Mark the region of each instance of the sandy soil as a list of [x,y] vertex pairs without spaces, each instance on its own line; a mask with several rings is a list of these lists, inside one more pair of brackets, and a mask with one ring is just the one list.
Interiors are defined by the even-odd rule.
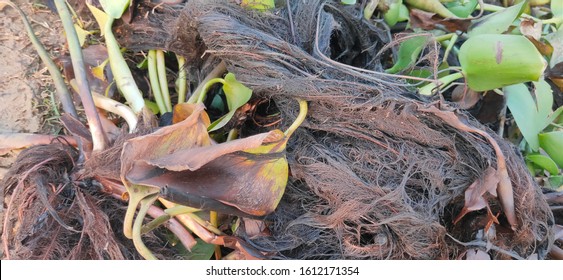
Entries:
[[[52,82],[48,72],[41,61],[27,35],[21,19],[14,9],[6,6],[0,13],[0,133],[14,132],[49,133],[49,128],[45,120],[52,109],[49,98],[50,94],[53,90]],[[57,57],[65,41],[60,22],[55,14],[40,4],[31,4],[39,1],[11,0],[21,7],[28,16],[36,33],[45,46],[51,53],[53,57]],[[0,156],[0,180],[2,179],[8,168],[13,162],[16,154]],[[0,221],[3,221],[3,206],[0,215]],[[0,197],[2,196],[4,187],[2,184]],[[0,250],[0,256],[4,253]],[[0,233],[2,228],[0,222]]]
[[[27,35],[19,15],[10,7],[6,7],[0,13],[0,133],[13,132],[47,132],[43,120],[52,108],[48,105],[50,93],[53,89],[50,76],[33,47]],[[61,46],[64,46],[64,39],[60,22],[57,16],[44,6],[31,4],[31,1],[15,0],[28,16],[37,35],[54,57],[58,56]],[[0,179],[5,173],[7,168],[13,161],[13,155],[9,157],[0,157]]]

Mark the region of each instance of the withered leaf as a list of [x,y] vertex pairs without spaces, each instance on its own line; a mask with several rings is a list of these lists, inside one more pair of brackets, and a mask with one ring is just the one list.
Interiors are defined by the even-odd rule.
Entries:
[[489,166],[485,171],[481,178],[478,178],[475,182],[471,184],[465,192],[465,203],[464,207],[459,215],[455,219],[454,223],[457,223],[464,216],[469,212],[479,210],[484,208],[488,206],[488,202],[486,200],[484,196],[487,192],[496,197],[497,196],[496,189],[499,182],[499,178],[495,169]]
[[444,19],[434,13],[424,11],[417,9],[410,9],[410,23],[413,28],[420,28],[426,30],[433,30],[438,28],[436,27],[442,27],[450,32],[460,31],[465,32],[467,31],[471,23],[471,19],[450,18]]
[[[287,182],[288,167],[284,152],[252,154],[244,149],[258,148],[270,135],[276,131],[234,141],[206,147],[198,147],[179,151],[172,155],[152,160],[137,160],[125,178],[132,183],[161,188],[161,195],[173,202],[209,210],[222,210],[213,208],[219,207],[218,202],[231,206],[253,216],[263,216],[274,210],[282,196]],[[228,212],[234,209],[223,208]],[[237,212],[232,214],[242,214]]]
[[126,182],[125,178],[135,161],[140,160],[149,160],[170,154],[182,149],[200,146],[206,146],[211,144],[211,139],[207,133],[206,121],[207,117],[202,104],[193,105],[193,113],[183,121],[160,129],[153,133],[128,140],[124,145],[121,157],[122,164],[121,167],[122,181]]
[[45,144],[49,144],[59,138],[61,142],[70,144],[76,147],[76,141],[74,137],[70,136],[57,136],[37,134],[25,133],[0,133],[0,155],[6,154],[12,150],[21,149],[29,147],[35,145]]
[[460,109],[464,109],[464,110],[472,108],[481,98],[481,93],[474,91],[463,85],[462,85],[455,87],[452,93],[452,101],[456,103],[458,105]]
[[207,132],[209,121],[201,103],[190,108],[184,108],[179,110],[193,111],[186,119],[170,126],[162,128],[151,134],[131,139],[125,143],[122,155],[122,180],[127,183],[160,189],[161,195],[168,200],[179,204],[233,214],[246,214],[252,216],[263,216],[274,210],[284,192],[288,175],[288,167],[284,152],[286,139],[282,131],[276,130],[242,139],[214,145]]

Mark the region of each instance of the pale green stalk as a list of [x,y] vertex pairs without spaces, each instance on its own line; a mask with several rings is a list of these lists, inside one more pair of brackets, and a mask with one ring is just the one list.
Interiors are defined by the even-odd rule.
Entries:
[[83,104],[92,138],[93,150],[98,151],[105,149],[107,141],[104,131],[91,94],[84,63],[82,51],[69,10],[64,0],[55,0],[55,4],[63,25],[66,35],[70,54],[74,72],[78,86],[79,94]]
[[187,90],[187,75],[185,67],[186,67],[186,61],[184,57],[180,55],[175,55],[177,56],[178,64],[178,77],[176,82],[177,88],[178,100],[178,104],[184,103],[185,101]]
[[157,70],[158,74],[158,78],[162,95],[163,100],[166,108],[166,112],[171,112],[172,110],[171,101],[168,87],[166,71],[165,62],[164,52],[161,50],[156,50]]
[[136,114],[139,114],[145,105],[142,94],[136,84],[130,69],[122,55],[120,47],[115,37],[112,32],[112,25],[115,18],[109,17],[104,27],[104,31],[110,64],[111,69],[115,79],[118,88],[125,98],[130,106]]
[[149,50],[147,59],[148,63],[148,70],[150,83],[153,94],[158,107],[161,114],[168,112],[164,101],[162,96],[158,74],[156,58],[156,50]]

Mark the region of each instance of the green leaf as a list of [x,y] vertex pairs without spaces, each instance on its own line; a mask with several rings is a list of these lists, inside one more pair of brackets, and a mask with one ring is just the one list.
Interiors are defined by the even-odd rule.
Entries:
[[393,26],[398,22],[401,15],[400,13],[401,11],[402,0],[390,0],[388,4],[389,4],[388,9],[384,14],[384,19],[387,24],[392,27]]
[[561,24],[563,21],[563,1],[559,0],[552,0],[551,3],[551,10],[553,14],[553,17],[559,18],[561,20],[557,25],[556,27],[559,28],[559,31],[563,30],[563,29],[560,28]]
[[538,81],[542,74],[547,64],[543,57],[531,42],[523,36],[514,35],[488,34],[484,34],[470,37],[461,47],[458,56],[464,75],[470,88],[476,91],[484,91],[529,81]]
[[156,115],[160,112],[157,104],[156,103],[146,99],[144,99],[145,105],[148,109],[150,109],[153,114]]
[[101,0],[99,1],[103,9],[107,15],[115,19],[120,19],[123,14],[130,4],[130,0]]
[[181,242],[175,245],[177,249],[180,256],[187,260],[210,260],[214,252],[215,246],[214,244],[209,244],[198,238],[196,238],[197,243],[190,251],[185,248]]
[[222,88],[225,94],[227,101],[227,105],[229,109],[228,113],[214,122],[208,127],[208,131],[214,131],[224,126],[233,116],[237,109],[247,103],[250,98],[252,94],[252,90],[236,80],[234,73],[228,73],[224,79],[224,83]]
[[468,34],[470,37],[479,35],[484,34],[500,34],[506,31],[509,27],[520,15],[523,11],[526,6],[527,1],[523,1],[520,3],[515,5],[497,12],[490,14],[479,19],[474,21],[470,27]]
[[457,18],[457,16],[442,5],[439,0],[404,0],[405,3],[411,7],[412,7],[426,11],[435,13],[445,18]]
[[357,1],[355,0],[341,0],[341,3],[347,5],[352,5],[356,4]]
[[444,2],[445,7],[452,12],[452,13],[461,18],[466,18],[476,9],[478,2],[478,0],[456,0],[445,3]]
[[428,36],[415,36],[415,37],[408,39],[401,43],[399,48],[397,60],[392,67],[384,71],[388,73],[394,74],[400,71],[413,65],[417,60],[427,40],[428,40]]
[[559,176],[550,176],[548,179],[549,187],[553,189],[557,189],[562,187],[563,185],[563,176],[561,175],[557,175]]
[[552,131],[554,132],[543,133],[538,135],[539,140],[539,144],[557,165],[561,168],[563,168],[563,131]]
[[530,155],[526,156],[526,159],[532,162],[536,165],[544,169],[550,173],[551,175],[555,175],[559,174],[559,170],[556,163],[550,158],[546,156],[539,154],[532,154],[534,155]]
[[546,123],[551,112],[551,106],[547,107],[548,105],[553,103],[553,97],[551,94],[551,90],[547,91],[540,84],[540,88],[536,88],[536,101],[532,96],[524,84],[519,84],[515,85],[504,87],[504,89],[507,105],[513,116],[519,129],[533,151],[538,151],[540,144],[539,145],[538,134],[548,125]]

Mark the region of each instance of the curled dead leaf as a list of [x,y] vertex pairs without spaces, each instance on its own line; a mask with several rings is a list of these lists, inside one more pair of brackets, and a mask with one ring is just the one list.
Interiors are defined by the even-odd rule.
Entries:
[[[209,120],[202,104],[185,104],[174,109],[179,112],[176,124],[160,129],[153,133],[132,139],[126,142],[122,154],[122,179],[126,185],[141,185],[160,191],[160,195],[169,200],[179,204],[231,214],[251,216],[263,216],[273,211],[279,202],[287,184],[288,166],[284,151],[286,138],[282,131],[277,130],[241,139],[214,145],[207,132]],[[187,117],[180,121],[182,113]]]

